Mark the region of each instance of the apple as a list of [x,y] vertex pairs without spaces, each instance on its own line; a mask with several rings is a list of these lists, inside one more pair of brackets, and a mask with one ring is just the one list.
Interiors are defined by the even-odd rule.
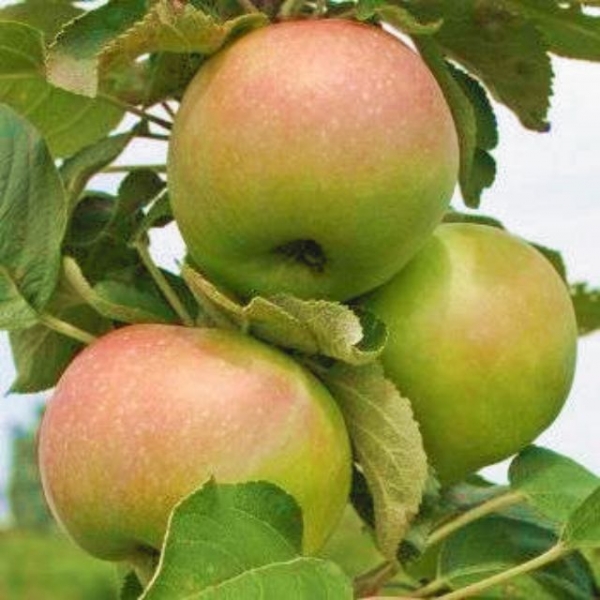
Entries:
[[286,292],[303,298],[316,297],[344,300],[366,292],[390,279],[425,242],[445,212],[457,179],[459,152],[454,122],[442,92],[422,59],[394,36],[377,27],[339,19],[281,22],[249,33],[207,61],[187,89],[177,114],[169,146],[168,181],[172,210],[192,258],[212,280],[245,297]]
[[304,550],[311,554],[320,548],[340,518],[347,502],[351,475],[351,452],[343,418],[329,392],[307,371],[283,353],[243,335],[227,331],[162,325],[133,325],[111,332],[82,351],[65,371],[46,410],[39,434],[39,460],[44,490],[55,517],[78,544],[97,558],[138,563],[161,547],[170,513],[176,503],[213,476],[219,482],[270,481],[295,497],[304,513]]
[[411,401],[423,435],[426,451],[442,482],[451,483],[482,467],[509,457],[531,442],[552,423],[566,400],[573,380],[576,358],[577,326],[568,288],[548,260],[530,245],[502,230],[487,226],[471,224],[446,224],[439,227],[425,247],[394,279],[368,296],[363,302],[389,326],[389,341],[383,353],[383,363],[388,376]]

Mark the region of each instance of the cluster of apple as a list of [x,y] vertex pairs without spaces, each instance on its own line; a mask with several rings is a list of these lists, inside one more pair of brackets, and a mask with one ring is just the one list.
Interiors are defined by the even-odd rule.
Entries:
[[[555,418],[568,393],[573,376],[577,330],[569,293],[551,264],[531,246],[501,230],[474,224],[441,224],[456,183],[460,151],[453,119],[441,90],[420,57],[399,40],[377,27],[341,20],[312,20],[275,24],[245,35],[207,62],[190,85],[179,109],[170,145],[168,180],[172,208],[193,262],[217,284],[243,297],[283,294],[361,304],[385,322],[390,336],[382,357],[386,374],[412,403],[430,460],[442,482],[451,484],[479,468],[513,454],[536,437]],[[139,561],[160,547],[172,506],[212,476],[220,482],[269,480],[294,495],[304,512],[306,553],[317,552],[336,524],[348,499],[353,456],[341,413],[323,383],[283,352],[242,334],[223,330],[147,324],[120,328],[87,347],[66,370],[47,409],[38,442],[45,491],[57,519],[83,548],[103,559]]]

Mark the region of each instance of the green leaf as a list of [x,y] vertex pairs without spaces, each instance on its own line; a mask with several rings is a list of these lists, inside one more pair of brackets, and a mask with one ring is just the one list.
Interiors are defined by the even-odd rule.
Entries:
[[124,111],[102,100],[94,100],[75,95],[49,85],[45,77],[45,51],[41,33],[30,27],[21,23],[0,21],[0,101],[9,105],[31,121],[40,131],[46,140],[54,156],[61,157],[68,156],[101,138],[116,126],[122,117]]
[[[11,387],[11,393],[31,393],[40,392],[54,387],[66,368],[75,356],[84,348],[83,344],[71,338],[55,332],[41,324],[29,328],[11,332],[9,336],[17,376]],[[95,335],[100,335],[109,331],[112,327],[111,322],[103,318],[89,306],[85,302],[68,284],[63,278],[48,306],[48,311],[54,316]]]
[[64,162],[60,170],[61,176],[68,196],[70,209],[73,210],[90,179],[105,167],[113,162],[126,148],[132,138],[131,132],[104,138],[93,144],[82,149]]
[[587,283],[576,283],[571,288],[571,295],[577,317],[577,321],[580,335],[585,335],[600,329],[600,289],[591,288]]
[[127,323],[178,323],[177,317],[166,303],[153,294],[130,285],[126,285],[117,281],[101,281],[92,287],[87,281],[74,260],[67,257],[64,261],[65,276],[71,285],[85,301],[101,315],[109,319]]
[[548,53],[548,45],[531,20],[513,8],[510,1],[483,2],[478,0],[433,0],[417,0],[411,3],[412,11],[422,20],[443,19],[443,24],[439,31],[432,36],[450,59],[459,63],[484,83],[495,99],[504,104],[514,112],[525,127],[539,131],[548,131],[548,124],[546,120],[552,88],[552,69]]
[[560,538],[570,547],[578,549],[589,548],[600,548],[600,486],[598,486],[576,509],[571,515]]
[[146,0],[111,0],[95,10],[88,11],[64,28],[57,37],[54,44],[50,47],[47,62],[48,79],[52,84],[78,94],[94,97],[98,91],[98,77],[99,55],[107,45],[146,15]]
[[70,2],[63,0],[25,0],[25,1],[0,8],[0,20],[17,21],[28,25],[43,32],[47,43],[51,42],[63,25],[81,14],[81,9],[77,8]]
[[412,13],[405,9],[399,6],[390,4],[380,0],[359,0],[356,7],[357,18],[361,20],[369,20],[373,18],[380,20],[409,35],[430,35],[438,31],[442,23],[442,20],[427,23],[423,23],[416,19]]
[[565,281],[567,280],[567,273],[566,266],[562,257],[561,253],[557,251],[537,243],[530,242],[530,244],[548,260],[557,272],[561,278]]
[[571,513],[600,483],[600,478],[572,460],[557,453],[540,447],[530,446],[524,450],[512,461],[509,472],[511,487],[526,494],[531,504],[556,523],[563,524],[568,520]]
[[280,295],[269,298],[255,297],[245,307],[226,295],[188,265],[183,266],[182,275],[206,313],[218,324],[243,330],[273,344],[309,355],[321,355],[353,364],[365,364],[374,361],[382,351],[387,335],[386,326],[367,312],[358,315],[342,304],[320,300],[301,300],[290,296]]
[[600,18],[596,15],[592,15],[584,13],[581,6],[575,6],[571,3],[562,3],[555,0],[508,0],[507,4],[514,10],[531,19],[542,33],[553,53],[570,58],[596,61],[600,61]]
[[[439,558],[439,573],[451,588],[457,589],[484,579],[521,564],[551,549],[558,541],[553,532],[533,524],[501,516],[488,516],[465,527],[457,532],[444,543]],[[567,598],[574,600],[588,600],[594,596],[594,586],[590,571],[583,558],[576,553],[540,569],[510,580],[506,583],[485,592],[485,598],[512,598],[548,600]]]
[[86,278],[93,284],[106,279],[115,279],[114,272],[142,266],[138,254],[130,246],[145,217],[143,210],[148,204],[152,203],[165,187],[165,183],[154,171],[143,169],[130,173],[122,182],[116,199],[105,194],[95,193],[84,196],[77,205],[73,213],[65,245],[65,253],[75,258]]
[[330,369],[320,369],[316,372],[329,389],[342,410],[358,461],[366,480],[373,499],[376,536],[379,549],[387,558],[394,559],[398,546],[408,530],[410,523],[417,513],[428,479],[428,467],[420,433],[408,400],[402,397],[392,383],[385,379],[381,366],[377,363],[360,367],[350,367],[339,363]]
[[350,583],[337,566],[322,560],[298,557],[302,541],[301,512],[293,498],[275,486],[264,483],[250,483],[238,485],[217,485],[211,482],[181,502],[171,516],[160,562],[156,573],[149,586],[142,596],[143,600],[175,600],[189,598],[220,600],[240,598],[247,600],[263,600],[284,598],[288,600],[350,600],[353,596]]
[[15,329],[34,325],[34,313],[42,312],[53,293],[59,278],[61,247],[66,228],[67,204],[61,181],[47,146],[33,127],[9,108],[0,104],[0,329]]
[[459,137],[460,157],[459,182],[464,202],[467,206],[475,208],[479,206],[482,187],[481,186],[482,181],[476,172],[476,158],[478,139],[478,127],[476,110],[463,87],[454,76],[452,67],[445,61],[440,47],[430,38],[416,38],[415,42],[422,57],[434,75],[444,93],[452,113]]
[[217,22],[214,18],[195,8],[192,4],[158,0],[148,9],[144,0],[111,0],[107,4],[87,13],[64,29],[50,50],[48,62],[48,73],[50,81],[56,85],[77,93],[93,97],[97,94],[100,76],[114,68],[131,63],[141,55],[158,52],[166,52],[212,54],[233,36],[268,23],[267,17],[261,13],[244,15],[223,23]]

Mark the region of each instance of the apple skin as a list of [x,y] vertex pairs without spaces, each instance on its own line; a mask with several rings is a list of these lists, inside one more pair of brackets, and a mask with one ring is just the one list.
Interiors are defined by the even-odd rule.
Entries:
[[192,259],[215,281],[245,297],[286,292],[303,298],[316,297],[345,300],[370,290],[390,279],[420,248],[444,215],[457,180],[459,153],[454,121],[440,88],[421,58],[395,37],[373,26],[337,19],[284,22],[253,31],[210,59],[189,85],[176,118],[169,149],[168,180],[172,209]]
[[552,423],[562,407],[571,388],[576,362],[577,329],[574,311],[566,285],[546,258],[524,241],[493,227],[471,224],[446,224],[439,227],[425,247],[393,280],[367,297],[363,303],[387,324],[390,336],[382,358],[387,375],[411,401],[424,438],[426,451],[442,482],[453,483],[480,468],[509,457],[531,442]]
[[55,517],[80,546],[100,559],[136,561],[150,550],[161,548],[169,514],[177,502],[213,476],[222,483],[267,480],[281,487],[296,498],[304,513],[304,551],[312,554],[320,548],[340,518],[347,502],[351,473],[351,452],[343,418],[329,392],[308,372],[284,354],[244,335],[226,331],[159,325],[133,325],[105,335],[77,356],[62,376],[43,418],[39,438],[39,462],[45,493]]

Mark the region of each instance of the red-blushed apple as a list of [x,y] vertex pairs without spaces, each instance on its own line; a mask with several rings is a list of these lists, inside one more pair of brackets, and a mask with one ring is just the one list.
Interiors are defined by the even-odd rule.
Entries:
[[78,355],[64,373],[47,407],[39,434],[39,460],[45,494],[56,518],[79,545],[100,559],[136,561],[150,549],[160,549],[169,515],[176,503],[213,476],[218,482],[270,481],[295,496],[304,514],[304,550],[311,554],[320,548],[340,518],[347,502],[351,469],[351,453],[343,418],[329,392],[307,371],[283,353],[243,335],[227,331],[159,325],[136,325],[122,328],[99,339]]
[[530,245],[502,230],[487,226],[471,224],[446,224],[440,226],[427,244],[398,276],[365,299],[365,305],[386,322],[391,336],[382,356],[387,375],[411,401],[422,432],[427,453],[441,480],[446,483],[454,482],[482,467],[509,457],[531,442],[552,423],[566,400],[572,384],[576,359],[577,326],[568,288],[548,260]]
[[248,33],[209,60],[188,87],[175,121],[168,155],[168,183],[173,211],[192,258],[215,281],[244,296],[285,292],[302,297],[322,297],[341,300],[359,295],[389,280],[425,242],[445,212],[457,179],[459,153],[455,124],[442,92],[422,59],[402,42],[378,27],[340,19],[314,19],[279,23]]

